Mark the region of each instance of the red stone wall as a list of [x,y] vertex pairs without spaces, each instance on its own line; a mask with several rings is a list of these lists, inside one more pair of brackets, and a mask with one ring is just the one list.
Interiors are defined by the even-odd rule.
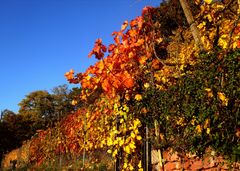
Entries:
[[207,154],[201,159],[194,155],[182,156],[178,155],[177,153],[173,153],[169,151],[167,151],[163,152],[163,156],[162,162],[163,160],[163,166],[160,170],[159,161],[158,157],[156,160],[156,156],[158,156],[156,151],[155,150],[152,152],[153,170],[154,171],[184,171],[225,171],[229,170],[234,171],[240,171],[240,163],[236,163],[228,164],[230,163],[226,161],[220,156],[216,156],[212,153]]

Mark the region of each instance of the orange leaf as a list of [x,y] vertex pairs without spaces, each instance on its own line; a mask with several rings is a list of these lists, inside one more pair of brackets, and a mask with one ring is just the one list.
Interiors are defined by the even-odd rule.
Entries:
[[68,72],[66,72],[64,76],[69,80],[73,79],[74,77],[74,70],[72,69]]
[[115,50],[116,45],[112,44],[111,43],[108,47],[108,52],[113,52],[114,48]]
[[143,18],[140,16],[135,19],[137,22],[138,27],[141,28],[142,28],[143,22]]
[[137,20],[135,19],[133,20],[131,20],[130,25],[132,27],[138,26],[137,25]]
[[134,85],[134,81],[130,74],[126,72],[127,73],[125,73],[123,78],[125,78],[124,81],[124,83],[123,83],[126,88],[132,88]]
[[137,34],[136,30],[129,30],[129,35],[132,37],[136,36]]
[[114,39],[114,40],[116,44],[120,44],[120,40],[119,36],[115,36]]
[[163,65],[158,59],[154,59],[152,62],[152,68],[156,70],[160,70],[163,66]]
[[144,43],[144,39],[138,39],[138,40],[135,44],[135,46],[140,46]]
[[107,92],[108,91],[109,91],[111,86],[108,80],[106,79],[102,82],[102,86],[103,90]]
[[123,31],[127,28],[128,24],[128,23],[127,19],[126,21],[124,21],[123,25],[121,27],[121,31]]
[[140,56],[138,60],[141,65],[142,63],[142,65],[146,63],[147,59],[147,57],[146,56],[142,56],[141,58]]

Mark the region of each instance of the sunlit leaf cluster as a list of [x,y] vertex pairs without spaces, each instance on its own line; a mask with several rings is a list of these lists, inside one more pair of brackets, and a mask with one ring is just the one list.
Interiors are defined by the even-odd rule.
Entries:
[[[221,148],[222,141],[235,137],[234,142],[238,142],[235,133],[239,127],[235,125],[234,130],[228,134],[227,130],[221,126],[231,127],[224,122],[234,121],[233,110],[239,114],[239,101],[233,97],[239,90],[235,90],[236,81],[231,76],[236,76],[236,71],[229,68],[224,64],[229,61],[226,54],[240,48],[240,31],[239,16],[234,4],[213,3],[209,1],[199,5],[199,14],[195,17],[207,55],[215,52],[211,57],[211,61],[204,60],[199,49],[195,44],[189,28],[184,26],[176,28],[170,36],[166,37],[160,30],[161,23],[157,22],[160,16],[159,8],[144,7],[142,15],[129,22],[125,20],[120,30],[112,33],[114,42],[106,47],[101,39],[96,40],[93,48],[88,57],[95,56],[98,61],[82,73],[75,73],[72,69],[64,75],[70,83],[80,84],[82,90],[78,97],[84,102],[84,105],[57,125],[55,129],[40,132],[38,137],[34,138],[31,148],[33,161],[41,162],[46,159],[50,159],[52,154],[69,154],[81,155],[85,150],[89,152],[100,149],[104,150],[111,155],[114,160],[121,160],[121,170],[143,170],[141,148],[146,139],[144,130],[146,125],[150,126],[150,134],[155,136],[153,124],[156,120],[160,126],[160,137],[156,138],[161,141],[156,143],[158,147],[165,148],[176,145],[174,149],[180,151],[203,151],[207,147],[211,145],[216,148],[221,147],[220,152],[230,148]],[[221,117],[224,113],[228,112],[228,120]],[[196,145],[197,142],[204,144],[203,149]],[[206,138],[210,139],[207,145],[203,143]],[[226,79],[220,86],[217,82]],[[221,75],[214,75],[218,71]],[[71,103],[76,106],[77,101]],[[208,77],[209,80],[200,80]],[[214,66],[221,63],[218,68]],[[235,62],[240,59],[235,57]],[[232,63],[233,67],[239,66]],[[222,134],[218,133],[222,129]]]

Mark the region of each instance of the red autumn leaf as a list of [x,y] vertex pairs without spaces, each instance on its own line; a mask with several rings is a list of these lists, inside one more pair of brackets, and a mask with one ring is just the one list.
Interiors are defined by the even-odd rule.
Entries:
[[114,51],[112,50],[114,50],[116,46],[114,44],[110,44],[108,47],[108,51],[109,53]]
[[137,25],[137,20],[135,19],[133,20],[131,20],[130,25],[132,27],[138,26]]
[[120,31],[121,32],[114,31],[114,33],[113,31],[111,35],[114,36],[122,36],[124,34]]
[[102,51],[105,52],[106,52],[107,49],[105,45],[102,45],[101,48]]
[[89,59],[94,53],[92,50],[88,55]]
[[92,57],[90,56],[95,55],[95,57],[99,60],[103,58],[104,57],[104,53],[102,52],[106,52],[107,49],[105,45],[102,44],[102,40],[101,39],[97,39],[95,42],[95,45],[93,49],[88,55],[88,57]]
[[120,34],[116,31],[114,31],[114,33],[113,31],[111,35],[114,36]]
[[143,8],[142,12],[142,16],[146,15],[146,14],[150,13],[153,8],[154,7],[148,6],[147,6]]
[[97,39],[95,42],[95,44],[100,44],[101,46],[102,42],[102,39]]
[[104,57],[104,53],[100,52],[100,53],[95,54],[96,59],[100,60],[101,59]]
[[139,17],[136,18],[137,22],[139,28],[142,28],[143,22],[143,18],[139,16]]

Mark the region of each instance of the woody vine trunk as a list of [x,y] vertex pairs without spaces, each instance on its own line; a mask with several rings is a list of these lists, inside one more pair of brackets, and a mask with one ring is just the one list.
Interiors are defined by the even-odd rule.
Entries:
[[188,23],[190,25],[190,29],[194,39],[195,43],[201,50],[202,51],[204,51],[204,47],[202,43],[200,33],[197,27],[196,22],[195,23],[189,4],[188,6],[188,2],[185,0],[179,0],[182,8],[183,10]]

